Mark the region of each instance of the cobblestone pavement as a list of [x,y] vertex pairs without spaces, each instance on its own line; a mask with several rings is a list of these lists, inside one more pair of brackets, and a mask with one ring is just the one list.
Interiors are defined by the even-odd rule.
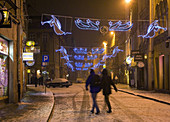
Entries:
[[21,103],[15,104],[11,104],[11,105],[0,110],[0,121],[3,122],[46,122],[49,116],[53,106],[54,100],[53,95],[51,91],[47,89],[46,93],[43,91],[45,91],[43,86],[41,86],[35,87],[30,85],[30,86],[26,87],[28,88],[28,92],[26,93],[24,98],[21,101]]
[[[132,89],[128,85],[118,84],[116,85],[119,90],[117,93],[113,90],[110,96],[110,100],[112,107],[112,113],[110,114],[106,113],[107,108],[104,102],[104,98],[101,91],[97,97],[97,101],[101,112],[99,115],[91,114],[90,113],[91,108],[92,104],[91,94],[84,88],[85,84],[74,84],[68,88],[62,87],[64,88],[53,88],[47,89],[46,95],[44,92],[44,87],[41,86],[36,88],[33,86],[28,86],[28,91],[25,96],[19,104],[12,104],[0,110],[0,121],[5,122],[46,122],[50,114],[53,107],[53,103],[55,102],[55,105],[49,121],[52,122],[103,122],[101,121],[110,122],[152,122],[159,122],[163,121],[166,122],[170,122],[170,107],[168,103],[170,103],[170,94],[157,93],[153,91],[148,91]],[[140,97],[144,95],[147,99]],[[166,103],[159,102],[160,101],[165,101]],[[155,99],[160,100],[155,102]],[[52,91],[55,95],[53,97]],[[152,99],[148,99],[149,98],[154,98]]]
[[[113,92],[110,96],[110,100],[112,107],[112,111],[114,111],[110,114],[106,113],[107,108],[104,102],[104,98],[101,91],[97,97],[98,104],[101,112],[99,115],[91,114],[90,113],[91,108],[92,104],[91,94],[87,91],[85,90],[84,85],[85,84],[74,84],[74,85],[68,88],[51,88],[52,92],[54,92],[55,100],[55,105],[54,109],[50,122],[103,122],[101,121],[110,122],[159,122],[163,121],[165,122],[169,122],[170,120],[170,106],[162,103],[136,96],[137,95],[128,94],[124,92],[117,92],[111,91]],[[118,89],[120,87],[125,87],[123,86],[117,85]]]

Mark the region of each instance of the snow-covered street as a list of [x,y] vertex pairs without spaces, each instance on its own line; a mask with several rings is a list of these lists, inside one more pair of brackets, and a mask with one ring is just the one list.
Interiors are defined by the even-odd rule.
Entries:
[[112,113],[107,113],[106,110],[107,110],[106,106],[104,102],[104,97],[101,92],[98,94],[97,99],[98,104],[101,112],[99,115],[91,114],[90,113],[91,108],[92,104],[92,101],[90,92],[85,90],[84,84],[74,84],[68,88],[50,88],[53,93],[54,93],[55,99],[55,104],[51,119],[49,120],[52,122],[103,122],[101,121],[110,122],[140,122],[144,121],[149,122],[161,122],[159,121],[169,122],[170,120],[170,106],[165,104],[146,99],[136,96],[121,92],[117,92],[117,93],[113,90],[112,89],[112,93],[110,96],[110,100],[112,108]]

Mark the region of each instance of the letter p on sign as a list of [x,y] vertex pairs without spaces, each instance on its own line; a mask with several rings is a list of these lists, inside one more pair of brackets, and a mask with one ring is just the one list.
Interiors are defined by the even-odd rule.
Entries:
[[49,62],[49,55],[43,55],[42,60],[42,62]]

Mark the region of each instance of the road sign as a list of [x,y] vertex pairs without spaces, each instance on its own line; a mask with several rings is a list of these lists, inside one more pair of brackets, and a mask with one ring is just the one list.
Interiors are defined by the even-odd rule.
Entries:
[[43,55],[42,60],[42,62],[49,62],[49,55]]

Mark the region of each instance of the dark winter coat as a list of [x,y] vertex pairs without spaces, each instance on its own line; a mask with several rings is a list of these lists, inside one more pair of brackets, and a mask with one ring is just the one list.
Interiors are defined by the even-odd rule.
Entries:
[[92,81],[92,76],[96,75],[94,74],[96,73],[91,73],[88,77],[86,81],[86,86],[85,86],[87,90],[88,88],[88,84],[89,86],[90,84],[90,91],[92,93],[96,93],[100,92],[101,88],[100,86],[95,87],[97,86],[93,87],[95,86],[91,86],[90,83],[94,81]]
[[112,79],[111,81],[111,77],[106,75],[103,75],[101,79],[101,86],[103,90],[103,95],[108,95],[112,93],[111,90],[111,84],[113,86],[115,91],[117,91],[117,89],[113,81]]

